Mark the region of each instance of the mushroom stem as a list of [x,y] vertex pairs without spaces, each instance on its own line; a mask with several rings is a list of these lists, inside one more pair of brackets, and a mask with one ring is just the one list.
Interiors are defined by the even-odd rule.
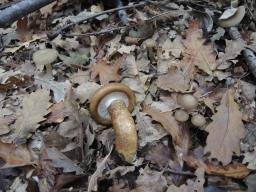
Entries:
[[110,106],[108,108],[109,114],[110,112],[112,122],[116,137],[115,138],[116,149],[118,153],[122,155],[127,162],[132,162],[135,156],[137,148],[137,134],[134,121],[131,115],[124,102],[119,100],[117,100],[112,102]]

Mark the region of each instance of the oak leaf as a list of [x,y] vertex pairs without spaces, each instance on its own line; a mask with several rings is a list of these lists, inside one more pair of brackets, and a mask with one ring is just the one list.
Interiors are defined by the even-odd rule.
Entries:
[[[9,144],[0,142],[0,153],[1,163],[0,168],[7,168],[20,166],[29,165],[33,164],[31,155],[28,149],[25,145],[21,145],[17,146],[13,144]],[[3,165],[2,163],[3,161]]]
[[92,68],[91,71],[91,78],[94,79],[98,76],[99,76],[100,83],[103,85],[108,83],[112,81],[119,81],[120,79],[119,71],[120,65],[120,63],[118,62],[116,62],[113,64],[112,65],[107,63],[107,61],[103,59],[99,60],[98,61]]
[[240,139],[244,137],[245,131],[244,126],[242,120],[242,115],[237,104],[234,100],[234,94],[232,89],[228,89],[223,96],[219,107],[217,107],[217,113],[213,115],[212,119],[213,121],[206,127],[206,131],[210,133],[207,138],[207,144],[205,148],[205,153],[210,152],[210,157],[215,158],[222,162],[224,166],[225,165],[229,164],[232,159],[233,152],[239,155],[240,153]]
[[172,92],[172,91],[179,92],[185,92],[189,89],[190,85],[190,79],[181,71],[178,70],[174,71],[170,71],[168,74],[162,75],[158,78],[157,82],[156,82],[158,87],[164,90],[166,90]]
[[187,154],[188,150],[190,146],[189,134],[187,129],[184,127],[179,126],[178,122],[175,119],[172,114],[172,112],[162,112],[154,108],[150,107],[147,108],[143,111],[148,114],[152,117],[152,119],[160,123],[169,134],[171,135],[173,143],[180,165],[184,164],[183,163],[182,157]]
[[191,64],[198,66],[198,68],[210,75],[212,75],[212,73],[216,68],[217,65],[216,60],[216,55],[214,52],[213,46],[210,44],[205,44],[205,40],[202,38],[202,34],[199,31],[199,27],[198,22],[195,21],[194,20],[187,31],[187,36],[185,41],[184,39],[184,44],[187,49],[186,50],[186,57],[190,57],[192,58],[192,62]]
[[25,140],[30,137],[32,132],[36,131],[36,129],[40,126],[39,122],[44,121],[46,117],[43,117],[49,113],[49,108],[52,104],[48,101],[50,100],[49,91],[42,89],[40,89],[35,92],[32,93],[27,96],[24,97],[22,104],[22,109],[17,110],[17,119],[14,125],[15,130],[11,137],[15,141],[19,143],[23,143],[25,138]]

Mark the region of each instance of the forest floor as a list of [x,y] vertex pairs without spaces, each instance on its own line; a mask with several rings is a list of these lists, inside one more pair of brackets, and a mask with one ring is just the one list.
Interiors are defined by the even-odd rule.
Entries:
[[[8,27],[0,29],[0,191],[21,192],[68,192],[94,192],[204,192],[256,192],[256,105],[255,101],[256,81],[256,1],[191,1],[187,0],[141,1],[139,7],[133,2],[124,10],[104,10],[102,4],[89,4],[84,1],[63,0],[54,2],[18,20]],[[125,131],[115,132],[112,125],[102,125],[93,119],[89,108],[95,93],[101,87],[115,82],[125,84],[135,93],[136,99],[132,113],[137,135]],[[127,161],[120,153],[115,142],[116,138],[137,141],[136,153],[132,161]],[[5,0],[0,6],[3,6],[10,1]]]

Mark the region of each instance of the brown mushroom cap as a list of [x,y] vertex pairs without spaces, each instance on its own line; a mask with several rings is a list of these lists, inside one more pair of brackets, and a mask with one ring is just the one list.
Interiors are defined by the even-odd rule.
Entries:
[[131,113],[135,105],[135,95],[133,91],[130,88],[123,84],[117,83],[111,83],[101,87],[95,94],[92,98],[90,104],[90,112],[95,121],[101,124],[107,125],[112,123],[110,116],[108,112],[108,108],[113,101],[118,100],[123,100],[127,107]]

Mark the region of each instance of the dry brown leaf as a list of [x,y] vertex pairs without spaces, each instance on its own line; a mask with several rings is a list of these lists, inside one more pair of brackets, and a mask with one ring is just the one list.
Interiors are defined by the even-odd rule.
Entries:
[[184,157],[184,159],[189,167],[196,169],[199,167],[204,167],[205,171],[207,174],[218,175],[232,178],[241,179],[246,177],[251,171],[244,165],[240,163],[233,164],[225,166],[218,166],[213,164],[207,163],[205,163],[201,160],[200,159],[198,160],[191,156],[186,156],[188,157]]
[[21,143],[25,142],[27,138],[29,138],[34,131],[40,126],[39,122],[44,121],[45,117],[44,116],[48,114],[50,112],[49,108],[52,104],[48,101],[50,100],[49,91],[41,89],[36,90],[38,91],[32,93],[27,96],[24,97],[22,104],[22,109],[18,110],[17,113],[17,119],[14,125],[14,129],[15,129],[12,135],[10,135],[10,140],[15,142],[18,143],[22,142]]
[[136,188],[132,191],[135,192],[163,192],[166,190],[167,186],[167,182],[164,176],[163,177],[163,172],[159,172],[151,170],[149,167],[145,167],[145,168],[140,170],[140,174],[136,181]]
[[162,124],[162,125],[170,135],[171,135],[174,147],[176,151],[177,158],[179,159],[179,162],[182,166],[183,162],[182,157],[187,154],[190,144],[189,136],[188,131],[185,127],[180,127],[178,123],[175,119],[172,114],[172,112],[161,112],[151,107],[152,108],[146,107],[148,108],[144,109],[144,112],[148,114],[152,117],[152,119]]
[[64,106],[64,102],[59,102],[61,103],[57,103],[52,106],[49,110],[51,111],[50,115],[47,118],[46,123],[59,123],[63,122],[64,118],[63,111]]
[[32,163],[32,158],[30,153],[26,146],[27,145],[21,145],[17,146],[13,144],[8,144],[0,142],[0,155],[1,163],[0,168],[7,168],[21,166],[27,165],[31,165],[33,162]]
[[17,26],[17,35],[19,39],[21,42],[25,42],[31,40],[32,38],[32,34],[33,34],[31,29],[29,29],[28,22],[28,17],[25,17],[23,18],[19,20],[18,19]]
[[202,37],[202,35],[199,31],[199,25],[197,21],[193,21],[187,31],[187,36],[185,41],[184,39],[184,44],[187,49],[186,50],[186,57],[191,57],[192,61],[192,64],[198,66],[198,68],[210,75],[212,75],[212,73],[216,68],[217,65],[216,60],[216,55],[214,52],[213,46],[210,44],[205,44],[204,45],[205,41]]
[[252,152],[248,152],[244,154],[243,164],[247,164],[245,163],[249,164],[247,166],[247,168],[252,170],[256,170],[256,147],[254,147],[254,151]]
[[138,130],[139,144],[142,148],[143,147],[149,143],[152,143],[153,141],[157,141],[159,140],[168,134],[164,129],[162,129],[161,125],[157,124],[152,124],[152,122],[151,118],[145,115],[145,113],[140,112],[136,114],[137,123],[136,126]]
[[96,63],[97,64],[93,66],[91,70],[91,78],[94,79],[98,76],[99,76],[100,83],[103,85],[113,81],[115,81],[115,82],[120,80],[119,70],[120,64],[120,62],[116,62],[113,64],[112,65],[108,64],[106,60],[102,59],[101,59]]
[[[230,63],[230,61],[235,59],[241,52],[244,48],[245,47],[245,43],[241,41],[227,40],[226,39],[226,43],[225,54],[220,54],[219,57],[218,65],[218,69],[225,69],[229,67],[232,63]],[[236,63],[234,60],[233,63]]]
[[210,133],[207,138],[207,144],[205,148],[205,153],[210,152],[210,158],[216,158],[220,161],[225,165],[229,164],[232,159],[233,152],[239,155],[240,153],[240,139],[244,137],[245,129],[242,120],[242,115],[237,104],[234,100],[234,94],[232,89],[228,89],[222,98],[221,103],[219,107],[217,107],[217,112],[212,118],[213,121],[206,127],[206,131]]
[[176,185],[171,185],[169,186],[167,191],[165,192],[204,192],[204,181],[205,183],[204,173],[205,171],[203,167],[199,167],[195,172],[195,174],[197,178],[195,180],[189,179],[187,181],[187,185],[184,184],[178,187],[174,186]]
[[162,75],[158,78],[157,83],[156,81],[158,87],[164,90],[170,91],[171,92],[175,91],[176,92],[187,92],[190,87],[190,80],[182,71],[176,70],[175,71],[171,71],[167,74],[166,75]]

